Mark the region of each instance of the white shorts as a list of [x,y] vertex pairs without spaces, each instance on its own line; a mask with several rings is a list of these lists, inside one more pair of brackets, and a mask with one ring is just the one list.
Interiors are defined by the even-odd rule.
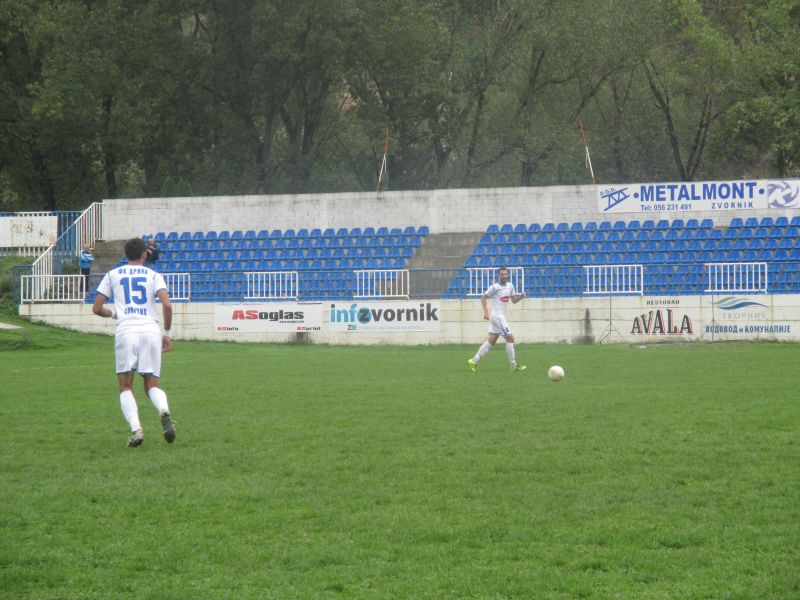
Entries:
[[162,337],[160,333],[152,332],[130,332],[115,336],[116,373],[123,373],[138,369],[140,374],[151,374],[159,378],[160,373],[162,342]]
[[513,335],[506,319],[504,315],[491,314],[490,317],[488,334],[502,335],[504,337]]

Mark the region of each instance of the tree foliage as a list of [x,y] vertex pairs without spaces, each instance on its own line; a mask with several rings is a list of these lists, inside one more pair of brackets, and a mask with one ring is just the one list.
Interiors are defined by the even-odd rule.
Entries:
[[746,0],[735,4],[710,0],[612,0],[608,2],[535,0],[327,0],[0,0],[0,209],[46,209],[80,207],[102,198],[148,195],[335,192],[373,190],[388,127],[390,138],[387,189],[526,186],[588,182],[578,121],[585,122],[596,175],[600,181],[797,176],[800,147],[800,0]]

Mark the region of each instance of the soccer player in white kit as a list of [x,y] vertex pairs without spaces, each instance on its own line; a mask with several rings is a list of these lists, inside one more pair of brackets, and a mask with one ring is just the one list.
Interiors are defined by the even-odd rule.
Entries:
[[[118,320],[115,338],[115,356],[121,409],[132,431],[127,446],[136,447],[142,444],[144,437],[132,388],[136,369],[142,375],[146,392],[160,416],[165,440],[171,444],[176,436],[165,392],[159,387],[161,354],[170,350],[172,311],[170,299],[165,282],[161,274],[143,265],[147,256],[147,245],[142,239],[134,238],[125,243],[124,251],[128,262],[117,267],[106,273],[98,287],[93,309],[95,315]],[[164,330],[162,334],[157,315],[156,298],[161,301]],[[107,309],[104,305],[108,299],[113,299],[115,307]]]
[[[484,315],[484,319],[489,321],[488,339],[479,348],[475,356],[467,361],[468,367],[474,374],[477,370],[477,364],[502,335],[506,341],[506,351],[512,371],[519,372],[524,371],[527,367],[516,363],[514,343],[515,339],[507,322],[506,311],[509,302],[515,304],[526,297],[524,292],[517,294],[514,285],[508,281],[508,269],[501,266],[498,270],[498,281],[492,284],[483,294],[481,299]],[[490,314],[488,304],[488,299],[492,299],[492,309]]]

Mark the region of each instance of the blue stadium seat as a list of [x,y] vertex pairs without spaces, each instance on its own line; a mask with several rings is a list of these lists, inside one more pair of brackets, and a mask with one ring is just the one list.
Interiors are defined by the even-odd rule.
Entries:
[[711,229],[714,227],[712,218],[705,218],[701,221],[700,226],[700,228],[705,229]]
[[745,222],[744,225],[745,227],[749,227],[753,228],[758,227],[759,223],[757,218],[755,217],[748,217]]
[[537,223],[533,223],[528,226],[527,232],[532,233],[537,233],[541,231],[541,225]]
[[784,226],[779,226],[775,225],[768,228],[767,233],[768,237],[783,238],[784,234],[788,227]]
[[648,220],[642,221],[641,229],[647,230],[651,230],[655,228],[655,225],[653,220]]
[[627,223],[627,229],[630,230],[636,231],[640,229],[641,227],[639,220],[633,219]]
[[769,216],[765,216],[761,218],[760,222],[760,226],[765,227],[770,227],[774,225],[773,217]]
[[656,227],[657,230],[664,230],[669,229],[670,225],[668,220],[666,220],[662,219],[657,222]]
[[690,229],[697,229],[699,226],[698,220],[694,218],[691,218],[687,220],[685,224],[685,228]]
[[603,221],[599,223],[598,230],[603,232],[612,230],[612,224],[608,221]]
[[589,221],[584,224],[584,231],[590,232],[592,231],[596,231],[598,228],[597,223],[593,221]]
[[569,231],[569,224],[564,222],[561,222],[556,225],[556,231],[558,232],[565,233]]
[[683,219],[676,219],[672,221],[671,226],[672,229],[681,229],[684,227],[684,223]]
[[743,226],[743,224],[742,219],[738,217],[735,217],[731,219],[729,226],[731,228],[739,228]]
[[626,230],[626,224],[624,221],[618,220],[613,223],[612,228],[615,231],[621,231],[619,232]]
[[582,223],[578,222],[573,222],[570,226],[570,231],[577,232],[575,233],[580,232],[584,229]]
[[736,249],[730,249],[727,254],[727,260],[730,262],[742,262],[743,252],[744,251]]
[[545,223],[542,227],[542,232],[547,233],[552,233],[555,231],[555,227],[553,223]]

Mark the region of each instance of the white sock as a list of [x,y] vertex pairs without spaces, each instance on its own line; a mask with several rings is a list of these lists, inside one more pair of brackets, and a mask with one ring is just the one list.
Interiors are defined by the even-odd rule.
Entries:
[[486,340],[479,348],[476,354],[473,358],[473,362],[478,363],[483,356],[491,349],[491,344]]
[[141,429],[141,425],[139,420],[138,409],[132,390],[126,390],[120,393],[120,404],[122,412],[129,425],[132,432]]
[[152,403],[160,415],[169,411],[166,393],[161,389],[157,387],[150,387],[148,394]]
[[515,352],[515,348],[513,343],[508,343],[507,341],[506,346],[506,351],[510,365],[512,370],[516,368]]

